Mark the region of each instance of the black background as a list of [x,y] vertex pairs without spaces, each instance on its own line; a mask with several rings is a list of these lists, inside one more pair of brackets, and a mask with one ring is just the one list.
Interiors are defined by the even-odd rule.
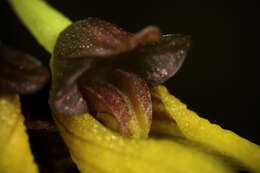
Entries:
[[[106,20],[119,26],[130,32],[136,32],[147,25],[156,25],[160,27],[163,33],[179,33],[191,35],[193,42],[192,48],[181,70],[173,77],[165,83],[170,92],[182,100],[191,109],[197,112],[199,115],[208,119],[212,122],[220,125],[224,128],[229,129],[253,142],[260,144],[260,139],[259,134],[260,130],[259,109],[260,104],[259,79],[259,47],[257,24],[259,21],[257,14],[257,8],[256,1],[221,1],[221,0],[205,2],[197,1],[174,0],[170,1],[101,1],[97,0],[93,1],[75,0],[71,1],[59,0],[47,0],[50,4],[74,21],[91,16],[100,18]],[[6,2],[2,1],[0,9],[1,18],[0,39],[2,42],[31,54],[42,60],[47,67],[50,56],[34,39],[16,17]],[[50,113],[47,102],[49,85],[39,93],[31,96],[22,97],[22,101],[24,108],[24,112],[32,116],[36,119],[51,119]]]

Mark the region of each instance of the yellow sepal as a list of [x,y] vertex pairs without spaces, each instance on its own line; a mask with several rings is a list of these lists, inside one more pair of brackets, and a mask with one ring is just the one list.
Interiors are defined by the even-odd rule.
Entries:
[[153,173],[170,173],[174,172],[197,173],[218,173],[233,172],[224,163],[205,153],[199,151],[187,145],[183,145],[173,140],[157,139],[133,139],[125,138],[103,126],[89,114],[74,115],[70,116],[53,114],[54,119],[69,150],[72,158],[78,167],[81,173],[100,173],[104,172],[119,173],[142,173],[146,172]]
[[[160,106],[157,100],[157,105],[153,105],[154,107],[158,107],[158,109],[162,109],[163,106],[165,110],[169,114],[176,123],[177,127],[180,131],[184,137],[191,141],[207,146],[208,151],[216,152],[223,155],[227,156],[241,162],[245,166],[251,170],[255,172],[260,172],[260,147],[257,145],[241,137],[229,130],[222,129],[219,125],[213,124],[206,119],[200,117],[194,112],[188,109],[180,100],[176,98],[168,92],[166,87],[162,86],[158,86],[152,90],[152,97],[160,101],[161,105]],[[217,107],[215,108],[221,109],[221,107]]]

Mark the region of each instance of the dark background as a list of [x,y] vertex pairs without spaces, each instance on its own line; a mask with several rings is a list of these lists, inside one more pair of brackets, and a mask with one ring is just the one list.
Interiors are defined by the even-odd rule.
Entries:
[[[260,104],[259,79],[259,49],[258,32],[256,26],[259,21],[257,14],[257,8],[256,1],[222,1],[220,0],[207,2],[178,0],[167,1],[101,1],[97,0],[93,1],[77,0],[70,1],[58,0],[48,0],[49,3],[73,20],[83,19],[90,16],[97,17],[118,25],[128,31],[132,32],[136,32],[147,25],[156,25],[160,27],[163,33],[178,33],[187,34],[192,36],[193,44],[192,48],[181,70],[173,77],[165,83],[171,93],[179,98],[198,114],[223,127],[231,130],[255,143],[260,144],[260,139],[259,135],[260,129],[260,113],[259,108]],[[6,2],[2,1],[0,8],[1,19],[0,38],[2,42],[31,54],[42,60],[47,67],[50,56],[34,39],[18,20]],[[51,117],[47,102],[49,85],[37,95],[22,97],[25,113],[31,115],[37,119],[51,119]],[[31,107],[31,103],[39,103],[33,107]]]

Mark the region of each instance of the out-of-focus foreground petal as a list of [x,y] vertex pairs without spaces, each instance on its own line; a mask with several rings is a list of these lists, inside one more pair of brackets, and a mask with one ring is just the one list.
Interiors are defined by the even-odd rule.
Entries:
[[[241,162],[244,166],[248,168],[254,172],[260,172],[260,147],[257,145],[237,135],[231,131],[223,129],[218,125],[212,124],[206,119],[200,117],[192,111],[187,109],[187,107],[176,98],[168,93],[167,89],[163,86],[159,86],[154,88],[152,92],[152,96],[154,99],[153,110],[159,112],[166,111],[171,118],[176,122],[177,127],[173,127],[169,128],[179,132],[182,134],[176,133],[178,135],[184,135],[187,139],[201,144],[207,146],[209,151],[216,152],[234,159]],[[174,126],[174,123],[171,125]]]
[[0,97],[0,173],[16,173],[20,172],[33,173],[37,173],[38,169],[35,163],[30,149],[28,137],[26,133],[26,129],[24,123],[24,119],[21,113],[20,104],[18,95],[11,94],[7,95],[1,94]]
[[0,93],[17,94],[29,94],[34,93],[41,89],[49,80],[49,73],[46,67],[43,66],[40,61],[30,55],[11,48],[4,45],[0,43]]
[[170,140],[154,139],[144,139],[138,140],[125,138],[116,133],[113,132],[106,128],[96,120],[90,114],[83,114],[68,116],[54,114],[53,116],[64,140],[70,151],[72,158],[77,165],[81,173],[89,173],[87,172],[96,173],[108,172],[119,173],[142,173],[146,172],[153,173],[170,173],[174,172],[187,173],[206,173],[204,172],[213,173],[218,173],[233,172],[225,164],[210,155],[200,152],[197,150]]

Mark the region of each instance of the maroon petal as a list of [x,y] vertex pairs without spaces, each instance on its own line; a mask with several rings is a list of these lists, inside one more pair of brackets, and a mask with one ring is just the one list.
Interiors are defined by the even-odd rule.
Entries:
[[140,47],[124,56],[124,58],[120,58],[110,63],[120,67],[128,71],[134,72],[144,78],[149,86],[154,86],[160,84],[164,82],[175,74],[179,69],[183,63],[187,54],[191,44],[191,40],[189,36],[179,35],[163,35],[160,41],[145,45]]
[[53,110],[65,114],[85,113],[88,109],[77,87],[76,82],[77,78],[85,71],[95,66],[99,61],[103,61],[106,59],[113,59],[115,55],[132,50],[139,45],[155,41],[160,39],[160,32],[157,27],[151,26],[145,28],[136,34],[129,33],[124,31],[120,28],[107,22],[93,18],[88,18],[88,19],[76,22],[63,31],[60,35],[57,41],[54,52],[54,57],[52,61],[53,77],[53,85],[50,102]]
[[49,103],[52,109],[55,113],[59,113],[67,115],[72,115],[77,114],[84,113],[88,112],[87,102],[84,100],[78,87],[76,82],[79,76],[90,67],[91,63],[88,59],[84,59],[80,58],[81,59],[54,59],[52,62],[52,82],[53,80],[52,86]]
[[57,58],[72,58],[85,57],[89,58],[98,57],[108,57],[114,55],[134,49],[137,45],[159,40],[161,35],[159,29],[154,26],[149,26],[145,28],[136,34],[129,33],[114,25],[105,21],[94,18],[88,18],[88,19],[75,22],[61,33],[57,41],[54,52],[54,56]]
[[47,69],[37,60],[31,56],[5,46],[0,43],[0,93],[11,93],[26,94],[33,93],[37,91],[44,86],[44,84],[48,81],[49,77],[49,73]]

